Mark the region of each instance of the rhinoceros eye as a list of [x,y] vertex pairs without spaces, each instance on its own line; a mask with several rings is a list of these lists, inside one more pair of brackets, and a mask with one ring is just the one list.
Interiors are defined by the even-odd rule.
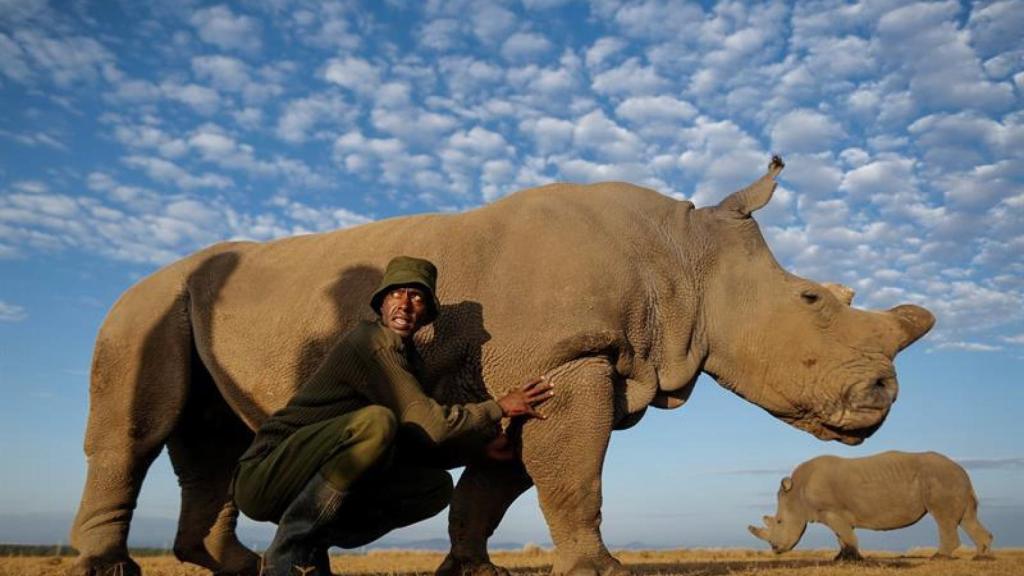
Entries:
[[816,292],[812,290],[805,290],[800,295],[801,299],[807,304],[812,305],[817,303],[821,299],[820,295]]

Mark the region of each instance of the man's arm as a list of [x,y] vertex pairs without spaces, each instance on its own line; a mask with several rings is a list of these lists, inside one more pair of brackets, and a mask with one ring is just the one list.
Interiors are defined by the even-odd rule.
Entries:
[[439,444],[449,439],[473,432],[482,432],[500,420],[504,413],[500,405],[493,399],[481,402],[446,406],[439,403],[425,394],[401,350],[394,346],[386,345],[374,350],[364,358],[364,368],[368,379],[366,392],[373,401],[392,409],[402,424],[414,428],[433,444]]
[[442,405],[424,393],[401,349],[392,344],[376,347],[365,359],[369,387],[366,391],[372,400],[393,410],[401,423],[418,429],[431,443],[436,444],[473,432],[484,432],[505,416],[511,417],[522,416],[544,418],[535,410],[535,406],[552,396],[551,385],[543,378],[535,379],[497,400],[487,400],[482,402],[453,405]]

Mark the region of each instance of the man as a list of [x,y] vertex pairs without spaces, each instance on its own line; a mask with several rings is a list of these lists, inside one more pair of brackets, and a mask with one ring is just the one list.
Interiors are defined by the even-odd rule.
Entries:
[[[444,469],[419,466],[395,451],[397,433],[430,446],[475,435],[493,436],[501,417],[542,417],[533,407],[553,395],[551,384],[538,377],[498,400],[443,407],[424,393],[416,376],[421,362],[412,339],[417,330],[435,320],[439,307],[435,293],[437,268],[427,260],[402,256],[392,259],[370,305],[380,315],[376,322],[363,322],[337,342],[314,374],[304,383],[288,404],[262,424],[251,446],[241,458],[234,482],[234,495],[239,508],[252,519],[278,522],[278,529],[263,558],[263,576],[330,575],[327,550],[330,545],[357,547],[373,541],[391,530],[434,515],[448,505],[452,491],[451,477]],[[508,457],[507,441],[499,436],[488,446],[487,453],[496,458]]]

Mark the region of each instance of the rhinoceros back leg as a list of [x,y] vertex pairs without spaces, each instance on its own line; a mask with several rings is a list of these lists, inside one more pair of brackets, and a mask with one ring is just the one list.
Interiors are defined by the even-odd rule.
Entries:
[[127,292],[111,311],[98,336],[93,361],[90,389],[90,405],[85,444],[88,468],[82,499],[71,531],[71,543],[80,553],[70,573],[77,575],[122,574],[128,576],[141,573],[138,567],[128,556],[126,541],[138,494],[149,466],[162,449],[182,410],[187,389],[191,346],[185,301],[166,290],[135,290]]
[[960,515],[946,508],[932,508],[929,511],[933,516],[938,528],[939,536],[939,546],[937,552],[933,555],[933,559],[952,559],[955,551],[959,547],[961,543],[958,531],[960,520]]
[[523,426],[523,461],[538,490],[538,497],[555,545],[557,554],[552,574],[591,574],[612,575],[629,573],[607,550],[600,532],[602,498],[601,476],[604,459],[614,422],[613,368],[604,357],[591,357],[572,361],[550,372],[548,377],[554,386],[554,397],[539,408],[547,415],[547,420],[531,420]]
[[238,458],[252,440],[252,433],[229,408],[199,359],[194,357],[189,397],[183,413],[168,442],[169,455],[181,487],[181,508],[173,552],[178,559],[205,567],[219,574],[257,575],[259,567],[259,557],[240,543],[235,534],[238,512],[228,492],[234,468]]
[[511,503],[533,484],[522,463],[516,462],[475,463],[468,466],[463,473],[455,489],[449,512],[449,533],[452,546],[451,550],[437,571],[438,576],[454,576],[466,574],[502,574],[507,572],[491,564],[486,545]]

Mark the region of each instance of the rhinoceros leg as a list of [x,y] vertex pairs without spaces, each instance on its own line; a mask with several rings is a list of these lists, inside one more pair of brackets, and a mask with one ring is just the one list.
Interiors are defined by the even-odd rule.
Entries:
[[523,460],[537,487],[539,500],[554,542],[557,556],[552,569],[552,574],[613,575],[630,573],[607,551],[600,533],[602,495],[601,490],[601,471],[614,420],[613,384],[613,368],[604,358],[585,358],[567,364],[547,374],[553,385],[555,396],[540,408],[548,419],[528,421],[523,428]]
[[932,558],[937,560],[948,559],[952,559],[955,551],[961,544],[958,532],[959,519],[951,514],[944,511],[937,510],[933,510],[932,513],[938,527],[939,537],[939,548]]
[[[98,337],[94,354],[90,392],[90,408],[85,441],[88,469],[81,503],[71,531],[71,543],[80,553],[69,573],[84,576],[111,574],[130,576],[142,573],[128,555],[126,541],[137,498],[146,472],[169,436],[183,408],[188,383],[191,345],[184,303],[176,300],[169,310],[138,302],[147,296],[129,292],[111,312]],[[155,301],[171,301],[172,297],[150,292]]]
[[437,576],[480,575],[508,575],[507,571],[491,563],[486,546],[488,538],[492,535],[511,503],[532,485],[532,481],[521,462],[472,463],[463,473],[455,489],[449,512],[449,533],[452,545],[451,550],[437,571]]
[[251,441],[252,433],[230,410],[208,375],[196,362],[189,398],[184,412],[168,442],[169,455],[181,487],[181,508],[173,552],[179,560],[203,566],[219,574],[258,575],[260,558],[241,544],[235,534],[238,511],[229,495],[229,486],[237,459]]
[[864,559],[859,552],[858,543],[858,539],[851,523],[840,515],[833,513],[827,513],[823,519],[823,523],[835,532],[840,545],[840,549],[834,560],[837,561],[860,561]]

